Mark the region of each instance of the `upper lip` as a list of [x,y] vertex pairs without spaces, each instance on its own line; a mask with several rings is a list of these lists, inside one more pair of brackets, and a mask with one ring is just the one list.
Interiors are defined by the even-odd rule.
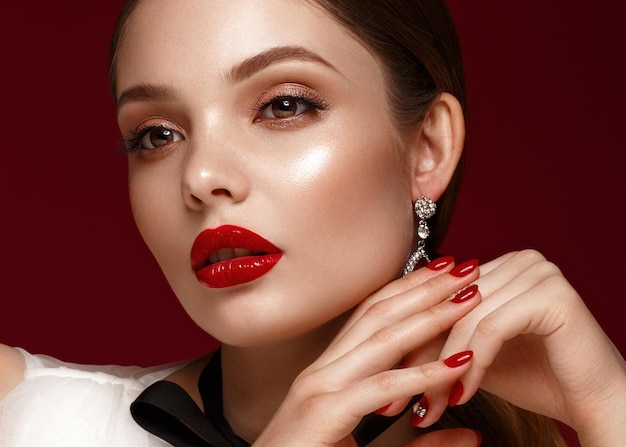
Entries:
[[214,263],[220,261],[229,260],[236,257],[260,255],[272,253],[279,253],[281,250],[267,240],[250,230],[232,225],[225,225],[212,229],[205,229],[197,236],[193,244],[191,252],[191,265],[194,272]]

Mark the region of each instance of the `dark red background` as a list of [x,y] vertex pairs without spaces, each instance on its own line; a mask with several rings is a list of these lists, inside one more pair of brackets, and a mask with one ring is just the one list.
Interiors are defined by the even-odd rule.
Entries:
[[[0,314],[0,341],[77,362],[136,364],[146,365],[190,357],[206,351],[214,343],[185,316],[134,228],[127,203],[125,157],[115,151],[119,140],[106,78],[108,43],[121,1],[91,2],[77,0],[61,2],[14,2],[3,7],[0,31],[2,50],[2,147],[0,190],[2,207],[0,265],[3,305]],[[626,350],[623,314],[626,240],[624,234],[624,114],[626,69],[622,65],[625,40],[623,32],[624,2],[573,2],[569,0],[511,2],[450,0],[464,50],[470,107],[465,181],[444,251],[461,259],[477,256],[484,261],[511,250],[532,246],[557,263],[585,300],[623,354]]]

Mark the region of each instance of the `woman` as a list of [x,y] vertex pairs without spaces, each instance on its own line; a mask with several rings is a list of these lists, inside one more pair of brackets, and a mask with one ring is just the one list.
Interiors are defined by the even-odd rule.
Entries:
[[[624,363],[573,290],[555,268],[534,251],[510,254],[477,268],[475,260],[457,264],[450,258],[439,259],[395,282],[415,244],[426,240],[426,251],[433,254],[445,230],[464,139],[463,96],[460,62],[447,13],[438,2],[426,2],[416,16],[396,11],[359,11],[337,2],[269,2],[265,3],[195,2],[154,6],[154,2],[129,3],[113,48],[112,79],[120,127],[128,145],[132,209],[140,231],[186,310],[198,325],[222,341],[220,354],[154,373],[185,388],[191,399],[211,413],[209,396],[223,396],[223,413],[234,433],[228,436],[235,446],[242,438],[257,445],[348,445],[377,436],[381,418],[400,414],[402,418],[370,445],[427,445],[428,436],[418,438],[410,425],[426,427],[437,421],[445,408],[468,402],[479,386],[518,406],[561,420],[577,430],[583,445],[617,445],[623,437]],[[506,416],[515,409],[481,394],[476,404],[442,419],[482,429],[486,445],[520,442],[542,446],[556,442],[547,422],[524,413]],[[133,407],[138,421],[169,440],[191,435],[207,426],[182,418],[192,433],[179,430],[173,419],[163,428],[169,409],[154,410],[153,394],[142,394]],[[24,365],[20,354],[6,348],[7,389],[18,386]],[[441,442],[478,443],[475,432],[449,430],[432,435]],[[422,52],[419,61],[401,46],[382,41],[390,30]],[[439,201],[437,214],[413,212],[413,202],[429,203],[424,197]],[[432,226],[434,234],[414,236],[416,222]],[[413,395],[424,394],[408,413],[403,411]],[[515,433],[530,427],[539,428],[539,435]],[[155,378],[154,374],[134,387],[134,392]],[[221,404],[211,421],[219,425]],[[581,365],[576,356],[595,359]],[[221,377],[224,386],[211,389]],[[166,397],[181,390],[165,390]]]

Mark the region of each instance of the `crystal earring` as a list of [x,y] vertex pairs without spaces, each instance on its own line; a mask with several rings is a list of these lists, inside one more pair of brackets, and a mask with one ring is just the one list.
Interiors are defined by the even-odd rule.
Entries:
[[408,259],[403,271],[403,276],[405,276],[413,271],[420,260],[424,259],[428,262],[431,262],[426,251],[425,241],[430,234],[430,230],[427,224],[426,220],[431,218],[435,215],[436,209],[436,203],[428,197],[422,196],[415,201],[414,210],[419,220],[417,231],[418,240],[416,249]]

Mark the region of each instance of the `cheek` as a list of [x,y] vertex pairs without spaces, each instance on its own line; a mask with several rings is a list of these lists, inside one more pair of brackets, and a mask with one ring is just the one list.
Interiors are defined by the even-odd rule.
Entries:
[[[307,265],[297,265],[303,272],[307,272],[312,285],[321,278],[334,278],[328,285],[351,295],[369,293],[398,275],[411,248],[413,223],[412,208],[408,176],[400,155],[389,134],[357,133],[312,147],[296,161],[286,165],[283,177],[275,176],[276,184],[282,184],[290,206],[285,208],[287,215],[285,221],[292,222],[290,233],[293,239],[305,244],[312,258]],[[356,282],[354,278],[365,278]]]
[[129,196],[132,213],[137,227],[144,241],[162,268],[166,273],[174,268],[178,269],[187,268],[188,264],[180,262],[182,254],[188,244],[185,240],[186,233],[185,228],[178,223],[180,215],[175,211],[181,207],[180,190],[176,190],[172,185],[179,184],[174,177],[177,168],[165,162],[160,165],[148,165],[140,163],[135,163],[131,160],[129,164]]

